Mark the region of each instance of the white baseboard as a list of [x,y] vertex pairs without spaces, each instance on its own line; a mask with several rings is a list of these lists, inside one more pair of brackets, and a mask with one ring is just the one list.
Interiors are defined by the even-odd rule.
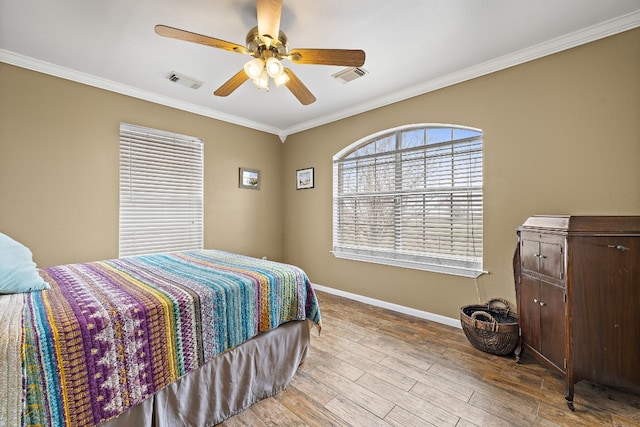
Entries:
[[455,319],[440,315],[407,307],[359,295],[316,284],[313,284],[313,289],[342,297],[379,307],[427,320],[458,328],[461,328],[461,323],[459,319]]

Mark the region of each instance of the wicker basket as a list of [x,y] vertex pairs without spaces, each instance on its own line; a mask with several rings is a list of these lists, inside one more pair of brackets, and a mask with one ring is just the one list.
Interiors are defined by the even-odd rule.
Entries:
[[[512,353],[517,345],[519,337],[519,328],[517,318],[511,315],[509,305],[507,301],[499,298],[490,299],[485,305],[469,305],[461,308],[461,322],[463,330],[468,340],[475,348],[488,353],[504,356]],[[500,302],[505,307],[497,307],[495,302]]]

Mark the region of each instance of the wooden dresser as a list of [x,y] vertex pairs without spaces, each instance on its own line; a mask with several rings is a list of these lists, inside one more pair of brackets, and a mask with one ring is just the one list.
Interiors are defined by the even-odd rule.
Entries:
[[569,408],[573,410],[574,383],[582,380],[625,389],[640,394],[640,216],[533,216],[517,229],[518,243],[514,257],[514,269],[521,342],[515,353],[518,362],[522,351],[530,351],[535,358],[566,377],[565,398]]

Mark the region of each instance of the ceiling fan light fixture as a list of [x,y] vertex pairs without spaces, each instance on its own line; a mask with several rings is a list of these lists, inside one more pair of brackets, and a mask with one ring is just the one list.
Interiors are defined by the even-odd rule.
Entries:
[[275,79],[284,73],[284,68],[281,62],[277,58],[273,57],[266,58],[266,69],[269,76]]
[[261,75],[264,70],[264,63],[262,59],[258,58],[254,58],[246,63],[244,67],[245,72],[250,79],[258,79]]

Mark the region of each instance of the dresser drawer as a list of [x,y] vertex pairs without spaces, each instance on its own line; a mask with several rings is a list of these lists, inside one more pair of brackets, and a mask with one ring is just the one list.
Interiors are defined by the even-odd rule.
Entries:
[[564,237],[555,235],[548,235],[540,233],[530,232],[521,232],[521,266],[523,270],[539,274],[553,279],[560,280],[564,280],[564,264],[563,253],[565,241]]

